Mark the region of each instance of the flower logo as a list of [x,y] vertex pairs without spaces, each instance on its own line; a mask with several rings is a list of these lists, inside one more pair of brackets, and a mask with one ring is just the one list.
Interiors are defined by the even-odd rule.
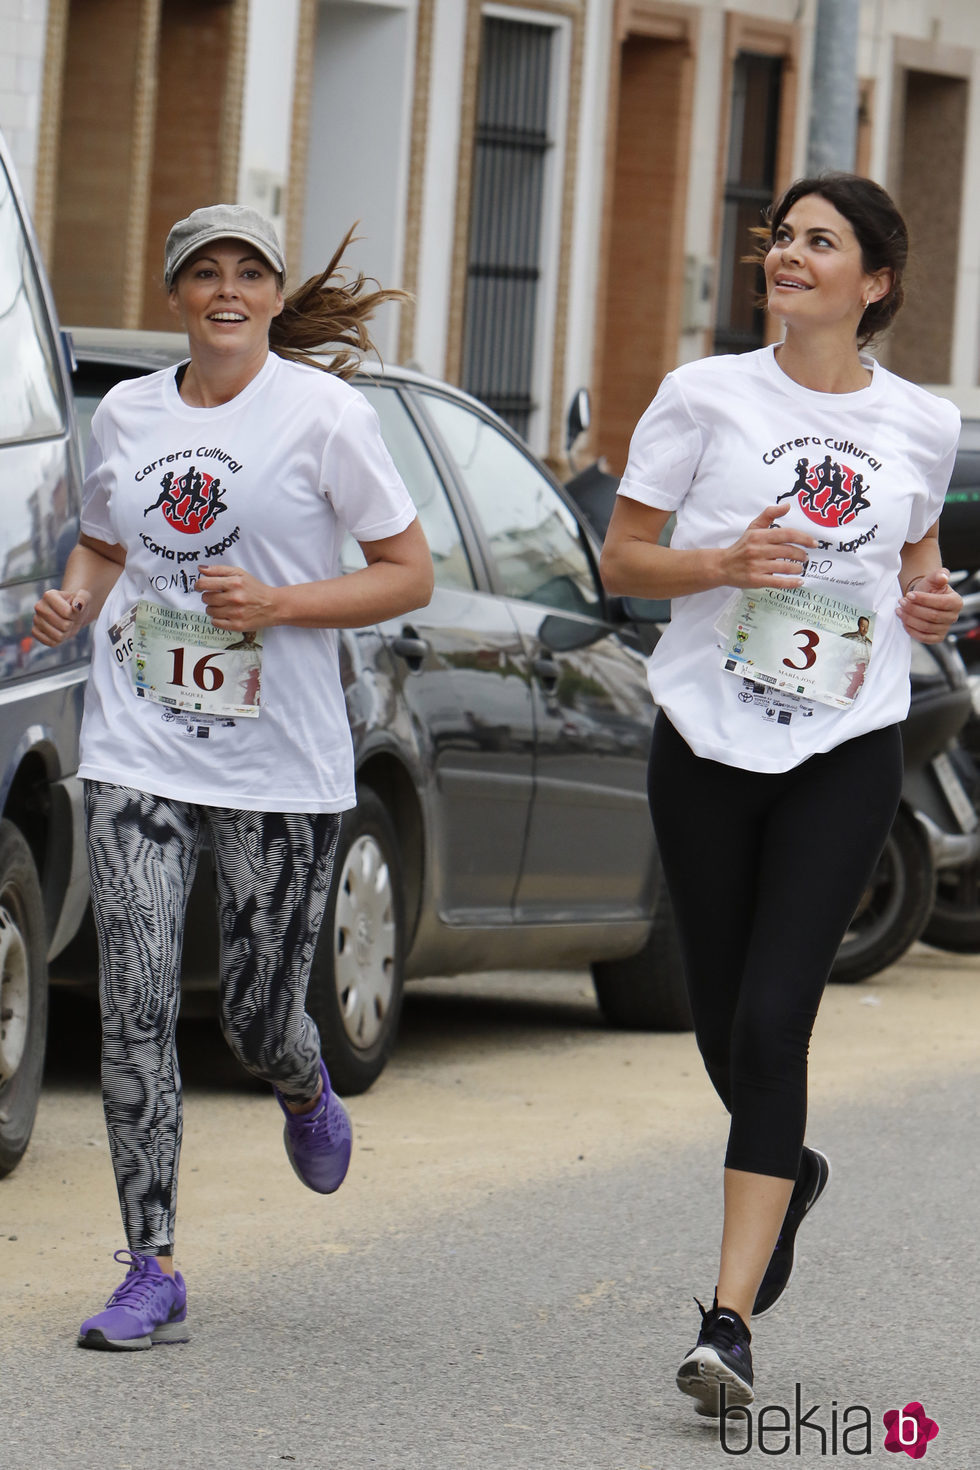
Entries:
[[921,1403],[915,1401],[907,1404],[903,1410],[893,1409],[885,1412],[883,1419],[887,1432],[884,1448],[892,1452],[905,1451],[910,1457],[920,1459],[926,1454],[928,1443],[939,1434],[939,1425],[927,1416]]

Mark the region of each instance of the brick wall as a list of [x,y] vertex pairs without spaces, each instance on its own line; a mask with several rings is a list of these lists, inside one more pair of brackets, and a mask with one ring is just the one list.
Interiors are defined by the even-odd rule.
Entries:
[[[162,280],[163,247],[170,225],[196,208],[218,201],[222,196],[222,168],[229,141],[222,127],[231,36],[232,6],[200,4],[200,0],[167,0],[161,10],[153,149],[146,238],[147,260],[140,326],[173,330],[176,324],[168,308]],[[207,57],[207,68],[201,68],[201,57]]]
[[905,74],[904,118],[897,200],[908,224],[911,246],[906,282],[906,303],[888,339],[888,366],[899,374],[922,383],[950,382],[958,265],[958,250],[970,85],[965,78],[911,70]]
[[29,208],[33,205],[47,10],[47,0],[0,0],[0,127],[10,150]]
[[139,131],[135,126],[138,101],[145,96],[147,79],[140,63],[144,4],[119,5],[116,0],[89,0],[71,7],[61,103],[61,132],[58,152],[56,217],[50,272],[61,319],[73,323],[125,326],[122,286],[133,265],[129,252],[129,228],[132,208],[141,193]]
[[597,441],[616,474],[624,469],[631,432],[665,373],[675,365],[676,345],[679,336],[683,282],[683,244],[678,222],[683,218],[691,112],[688,48],[684,44],[631,35],[623,43],[620,55],[618,112],[612,168],[612,197],[604,329],[598,399]]

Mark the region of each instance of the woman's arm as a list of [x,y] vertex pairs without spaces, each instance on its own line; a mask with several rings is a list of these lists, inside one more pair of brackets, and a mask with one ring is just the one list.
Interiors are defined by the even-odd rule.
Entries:
[[240,568],[215,564],[199,570],[197,585],[214,626],[231,631],[250,631],[263,627],[283,625],[306,627],[364,627],[422,607],[431,599],[434,582],[431,554],[417,517],[404,531],[381,540],[360,543],[368,565],[361,570],[326,580],[281,587],[268,586]]
[[937,521],[920,541],[906,543],[902,550],[899,579],[903,597],[896,612],[910,636],[921,642],[939,642],[946,636],[962,607],[962,599],[948,584],[949,572],[942,566]]
[[789,505],[770,506],[761,512],[734,544],[726,548],[676,549],[659,545],[659,538],[670,512],[649,507],[627,496],[618,495],[600,559],[600,573],[606,590],[613,594],[651,598],[673,598],[720,587],[795,587],[802,584],[801,570],[807,559],[807,549],[817,547],[816,539],[805,532],[786,530],[776,522],[790,509]]
[[79,629],[97,618],[125,563],[125,550],[121,545],[106,543],[82,533],[77,545],[69,556],[60,590],[49,589],[35,606],[32,634],[40,642],[48,646],[56,646],[75,634]]

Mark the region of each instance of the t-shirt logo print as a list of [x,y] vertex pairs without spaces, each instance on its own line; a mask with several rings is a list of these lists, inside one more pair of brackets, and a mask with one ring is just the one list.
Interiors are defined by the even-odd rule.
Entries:
[[848,466],[834,460],[827,454],[822,461],[812,463],[802,456],[796,463],[796,481],[792,488],[777,497],[777,501],[796,496],[800,508],[809,519],[824,528],[835,528],[843,526],[854,520],[860,511],[870,507],[870,502],[864,492],[866,488],[865,477]]
[[193,464],[180,477],[169,471],[162,477],[160,494],[155,502],[144,510],[144,516],[159,508],[170,526],[185,534],[194,534],[211,528],[219,514],[228,508],[221,496],[221,480],[199,470]]

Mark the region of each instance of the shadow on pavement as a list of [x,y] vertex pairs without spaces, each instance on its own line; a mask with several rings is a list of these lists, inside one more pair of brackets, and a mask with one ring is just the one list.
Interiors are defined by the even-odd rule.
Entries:
[[[389,1067],[413,1070],[438,1063],[463,1064],[495,1047],[560,1048],[581,1034],[605,1029],[587,974],[541,973],[519,975],[509,972],[423,981],[407,986],[397,1045]],[[56,1089],[99,1084],[100,1029],[97,1004],[92,991],[54,986],[51,991],[45,1087]],[[233,1058],[223,1040],[214,1011],[214,995],[197,993],[178,1023],[178,1047],[184,1089],[204,1091],[265,1091],[265,1085],[252,1080]]]

